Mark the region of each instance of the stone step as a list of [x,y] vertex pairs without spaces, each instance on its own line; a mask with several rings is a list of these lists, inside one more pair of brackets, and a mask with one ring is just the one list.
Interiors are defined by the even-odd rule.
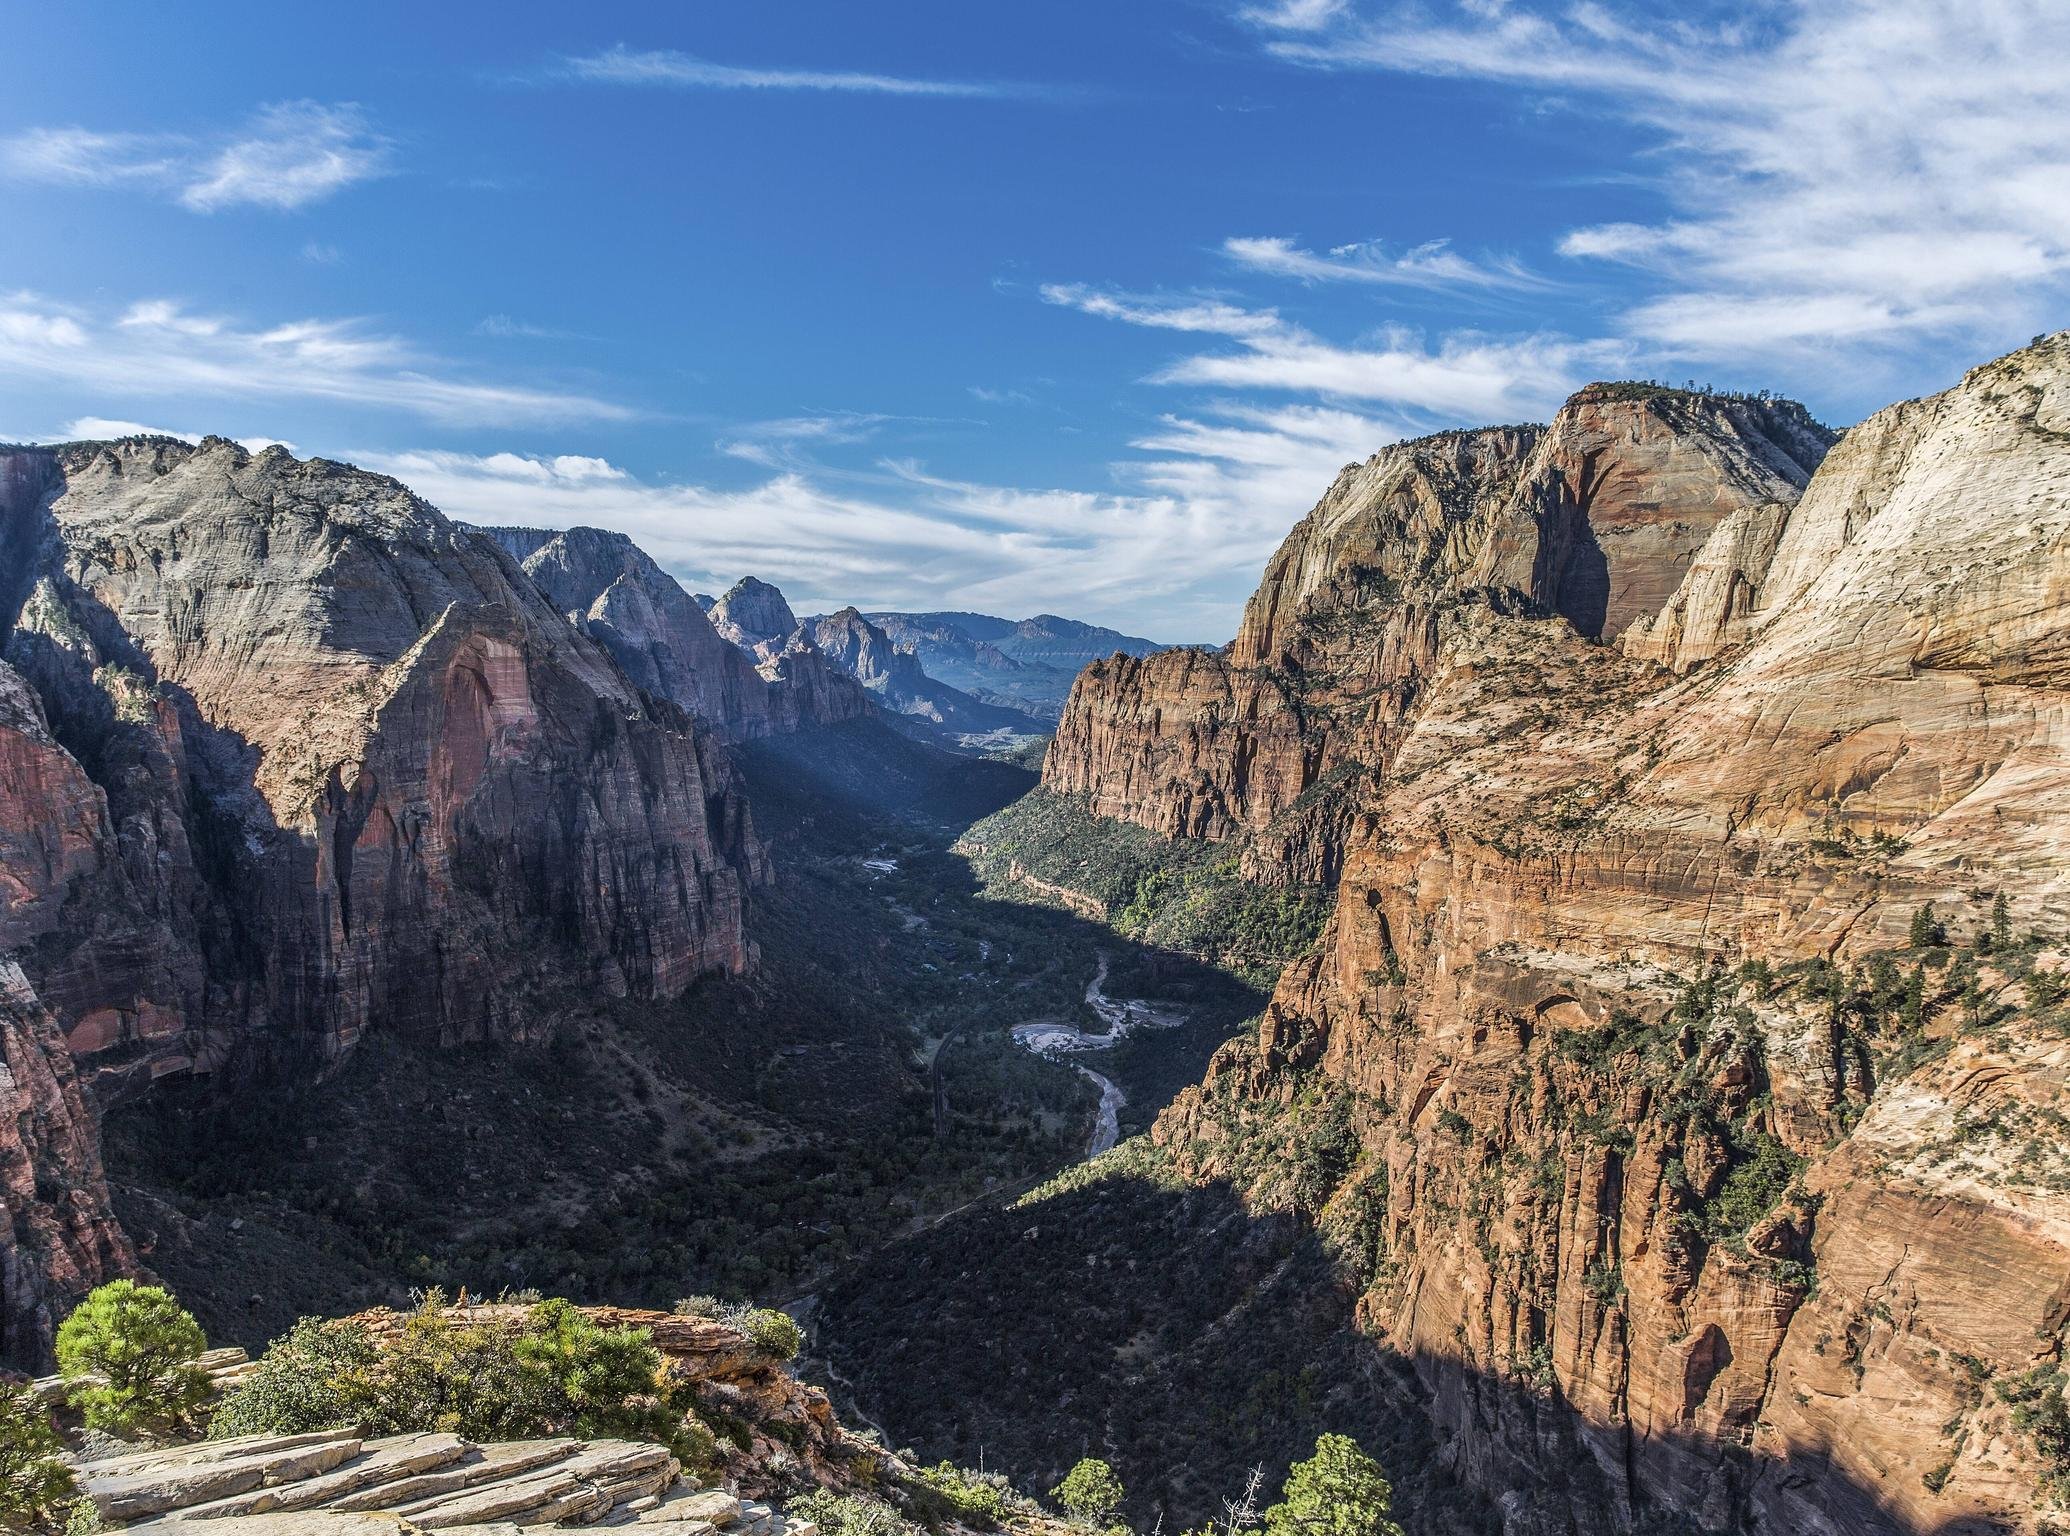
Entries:
[[458,1461],[445,1468],[333,1499],[330,1507],[344,1511],[394,1509],[522,1475],[563,1460],[575,1453],[580,1443],[568,1438],[497,1442],[472,1449]]
[[149,1464],[80,1478],[82,1492],[92,1499],[104,1522],[130,1523],[279,1483],[299,1481],[331,1470],[360,1453],[363,1443],[356,1437],[342,1436],[291,1447],[251,1451],[222,1458],[198,1458],[183,1464]]
[[184,1520],[210,1519],[337,1506],[336,1500],[361,1490],[392,1485],[407,1477],[452,1464],[472,1450],[469,1443],[452,1434],[427,1433],[396,1436],[366,1442],[360,1455],[342,1463],[335,1470],[294,1482],[265,1487],[180,1510],[177,1517]]
[[258,1434],[182,1445],[148,1447],[112,1456],[72,1463],[76,1475],[83,1478],[133,1471],[156,1465],[194,1465],[354,1438],[354,1431],[340,1430],[283,1435]]
[[633,1523],[638,1525],[677,1524],[699,1522],[716,1528],[732,1526],[740,1519],[741,1503],[737,1498],[720,1490],[713,1489],[680,1494],[662,1499],[658,1506],[635,1517]]
[[397,1511],[425,1530],[516,1519],[527,1525],[547,1525],[600,1517],[610,1509],[610,1487],[631,1480],[639,1482],[642,1493],[656,1491],[676,1474],[674,1459],[665,1447],[624,1441],[597,1441],[564,1460],[524,1477],[396,1507]]

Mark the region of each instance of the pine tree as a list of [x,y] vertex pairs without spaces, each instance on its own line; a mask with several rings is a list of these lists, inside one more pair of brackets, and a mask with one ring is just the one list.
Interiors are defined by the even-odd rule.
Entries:
[[1935,916],[1932,906],[1929,902],[1915,911],[1911,923],[1909,946],[1916,951],[1935,947],[1943,941],[1943,931]]
[[1401,1528],[1390,1518],[1392,1490],[1382,1468],[1346,1435],[1326,1434],[1317,1439],[1314,1456],[1293,1466],[1283,1487],[1283,1501],[1265,1511],[1266,1536],[1402,1536]]
[[1079,1461],[1058,1485],[1051,1490],[1051,1495],[1064,1510],[1075,1519],[1085,1524],[1098,1524],[1106,1522],[1120,1506],[1125,1497],[1124,1487],[1106,1461],[1086,1457]]
[[166,1290],[122,1279],[98,1287],[62,1324],[56,1337],[56,1356],[72,1404],[81,1410],[88,1426],[118,1434],[162,1434],[182,1424],[207,1395],[207,1376],[192,1362],[207,1346],[200,1326]]

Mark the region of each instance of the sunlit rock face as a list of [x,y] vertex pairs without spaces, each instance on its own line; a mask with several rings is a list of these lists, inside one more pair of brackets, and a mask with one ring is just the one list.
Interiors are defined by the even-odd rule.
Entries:
[[[1792,402],[1705,396],[1634,385],[1594,385],[1572,398],[1549,425],[1451,432],[1394,446],[1347,468],[1271,559],[1234,642],[1225,652],[1182,650],[1096,662],[1080,676],[1045,763],[1045,784],[1092,796],[1096,810],[1173,835],[1219,838],[1274,828],[1333,774],[1384,765],[1435,659],[1440,616],[1468,603],[1516,614],[1559,614],[1578,636],[1611,640],[1667,603],[1721,523],[1793,504],[1833,439]],[[1298,850],[1287,860],[1293,878],[1329,864],[1325,849]],[[1315,842],[1313,828],[1295,827],[1296,841]]]
[[438,1041],[507,1038],[552,1028],[557,986],[671,998],[701,971],[747,967],[741,889],[767,871],[743,801],[709,733],[664,699],[649,698],[494,540],[449,521],[392,480],[274,449],[257,456],[215,438],[195,448],[161,439],[78,445],[40,456],[41,492],[9,504],[10,542],[28,552],[30,581],[8,648],[63,742],[105,796],[125,898],[24,960],[82,1059],[101,1073],[137,1076],[217,1065],[257,1039],[331,1057],[376,1026]]
[[[1323,944],[1284,975],[1255,1037],[1234,1043],[1158,1123],[1157,1139],[1199,1178],[1237,1175],[1263,1126],[1298,1140],[1317,1103],[1343,1105],[1355,1148],[1317,1204],[1318,1220],[1357,1253],[1360,1325],[1415,1361],[1459,1475],[1497,1497],[1513,1532],[1627,1531],[1661,1519],[1774,1533],[2037,1529],[2045,1456],[2018,1395],[2059,1358],[2070,1307],[2070,1051],[2052,995],[2070,912],[2070,335],[1976,369],[1951,391],[1876,414],[1833,447],[1791,407],[1590,389],[1547,428],[1446,434],[1351,468],[1275,557],[1232,651],[1102,664],[1080,679],[1045,779],[1170,835],[1248,838],[1260,874],[1335,863],[1339,900]],[[1989,932],[2054,936],[1914,999],[1877,998],[1872,961],[1908,977],[1913,914],[1931,902],[1962,946]]]

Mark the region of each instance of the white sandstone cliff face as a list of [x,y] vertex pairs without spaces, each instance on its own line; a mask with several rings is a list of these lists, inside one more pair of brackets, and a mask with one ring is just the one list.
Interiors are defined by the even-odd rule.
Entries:
[[[696,716],[724,740],[739,742],[857,718],[869,709],[865,695],[836,674],[801,661],[776,665],[789,642],[742,646],[719,632],[700,604],[625,535],[579,527],[559,533],[522,529],[484,530],[504,546],[574,624],[604,648],[637,687]],[[757,589],[763,620],[780,623],[789,612],[777,590],[758,582],[736,588],[734,595]]]
[[391,480],[275,449],[254,457],[232,444],[132,440],[43,454],[55,477],[36,500],[10,507],[10,539],[32,552],[37,581],[8,649],[44,698],[58,735],[100,767],[144,924],[173,881],[203,984],[140,1000],[105,957],[148,948],[119,933],[79,933],[71,957],[43,957],[39,988],[87,1054],[150,1071],[215,1064],[268,1031],[334,1056],[372,1024],[443,1040],[502,1038],[552,1026],[530,1000],[535,986],[581,976],[607,992],[669,998],[705,969],[746,967],[741,888],[767,871],[730,770],[706,733],[665,704],[652,706],[491,539],[452,523]]

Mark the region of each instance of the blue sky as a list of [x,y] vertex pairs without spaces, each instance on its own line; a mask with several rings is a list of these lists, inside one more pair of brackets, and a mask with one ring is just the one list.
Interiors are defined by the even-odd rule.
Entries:
[[1499,0],[1191,0],[833,3],[270,5],[102,3],[14,8],[0,148],[0,438],[84,435],[118,424],[269,440],[391,471],[463,518],[623,527],[696,588],[762,574],[807,609],[838,604],[1063,612],[1167,639],[1224,639],[1270,550],[1343,463],[1437,426],[1543,419],[1588,378],[1635,375],[1787,391],[1841,424],[2065,322],[2070,275],[2070,6],[2046,0],[1536,6]]

